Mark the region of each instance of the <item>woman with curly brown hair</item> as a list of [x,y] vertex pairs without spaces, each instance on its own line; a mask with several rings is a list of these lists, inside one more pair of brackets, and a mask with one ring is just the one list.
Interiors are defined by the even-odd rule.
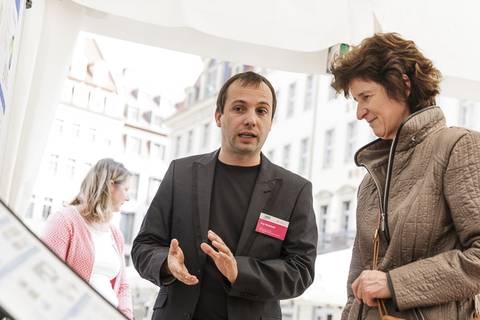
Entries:
[[394,33],[383,33],[367,38],[343,57],[337,57],[332,66],[333,79],[332,86],[347,97],[351,95],[357,103],[357,118],[368,122],[378,139],[361,148],[355,155],[356,165],[366,168],[367,173],[358,189],[357,229],[348,281],[348,300],[342,316],[342,320],[361,319],[387,319],[388,315],[405,319],[445,320],[458,319],[471,319],[475,313],[475,295],[480,292],[480,134],[463,128],[447,128],[441,109],[435,105],[435,98],[439,91],[440,73],[418,49],[414,42],[406,40]]

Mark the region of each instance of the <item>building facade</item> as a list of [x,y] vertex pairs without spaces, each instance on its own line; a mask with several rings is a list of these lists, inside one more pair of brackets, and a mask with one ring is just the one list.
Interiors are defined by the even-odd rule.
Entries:
[[130,181],[129,200],[122,207],[122,211],[114,216],[114,221],[123,233],[125,240],[125,255],[128,276],[131,284],[136,318],[141,319],[146,316],[158,289],[152,284],[140,278],[131,264],[130,253],[133,240],[139,229],[146,211],[155,194],[168,167],[167,152],[169,146],[168,129],[164,126],[163,109],[173,108],[173,103],[163,96],[146,92],[129,84],[127,70],[113,70],[109,69],[96,42],[88,38],[79,40],[76,52],[64,86],[61,102],[57,109],[53,126],[35,185],[31,201],[23,217],[27,225],[37,233],[41,233],[46,217],[69,203],[77,194],[82,180],[92,165],[102,158],[110,158],[123,163],[132,174]]

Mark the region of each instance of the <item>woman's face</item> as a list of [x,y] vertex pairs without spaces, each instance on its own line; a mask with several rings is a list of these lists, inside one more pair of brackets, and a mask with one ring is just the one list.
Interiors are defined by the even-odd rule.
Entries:
[[112,191],[111,193],[112,209],[115,213],[116,212],[120,211],[120,209],[124,202],[129,200],[129,194],[128,196],[129,186],[129,180],[128,178],[122,182],[118,182],[116,183],[112,181]]
[[406,101],[399,101],[389,97],[384,87],[378,83],[373,81],[356,78],[351,81],[349,91],[354,99],[357,103],[357,120],[365,119],[369,124],[376,136],[383,139],[394,139],[397,130],[404,119],[410,115],[410,112]]

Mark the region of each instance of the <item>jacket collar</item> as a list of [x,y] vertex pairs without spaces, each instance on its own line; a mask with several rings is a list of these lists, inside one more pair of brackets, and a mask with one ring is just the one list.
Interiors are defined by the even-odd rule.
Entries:
[[[401,152],[409,149],[420,143],[429,135],[446,126],[444,116],[442,111],[439,107],[433,106],[418,111],[412,114],[403,121],[399,128],[393,141],[396,141],[395,152]],[[385,163],[388,159],[388,154],[392,144],[392,140],[377,139],[358,150],[355,156],[355,162],[357,166],[366,165],[372,167],[376,167]]]

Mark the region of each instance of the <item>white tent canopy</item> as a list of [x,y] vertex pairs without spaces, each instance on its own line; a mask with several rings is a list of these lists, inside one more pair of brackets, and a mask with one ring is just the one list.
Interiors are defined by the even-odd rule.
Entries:
[[33,0],[33,7],[24,12],[19,45],[19,53],[15,60],[14,87],[6,94],[10,107],[1,124],[0,145],[4,153],[0,158],[0,196],[19,212],[26,207],[40,163],[46,140],[60,96],[64,77],[72,54],[76,37],[79,31],[93,32],[150,45],[259,66],[309,73],[321,73],[326,71],[326,52],[329,47],[338,43],[355,43],[377,31],[395,31],[416,42],[444,74],[443,92],[448,95],[480,100],[480,42],[475,40],[480,29],[480,2],[473,0],[460,0],[453,2],[445,0],[402,1],[384,0],[337,0],[333,1],[315,0],[247,0],[241,1],[219,0]]

